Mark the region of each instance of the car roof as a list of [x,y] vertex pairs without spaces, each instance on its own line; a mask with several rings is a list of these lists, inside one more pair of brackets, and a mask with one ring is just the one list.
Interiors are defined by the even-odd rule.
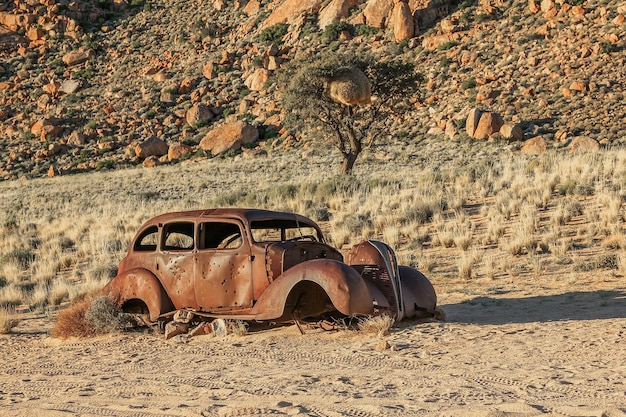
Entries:
[[246,208],[215,208],[211,209],[206,209],[176,212],[167,213],[156,216],[147,221],[146,224],[153,224],[164,223],[176,220],[182,221],[206,218],[207,219],[237,219],[247,223],[263,220],[296,220],[296,221],[317,226],[315,222],[308,218],[299,214],[266,210]]

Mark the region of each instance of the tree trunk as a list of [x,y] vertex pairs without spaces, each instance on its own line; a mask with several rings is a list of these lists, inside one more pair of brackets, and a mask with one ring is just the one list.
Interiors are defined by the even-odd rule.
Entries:
[[358,156],[358,153],[352,152],[348,152],[346,153],[342,153],[341,171],[341,174],[350,174],[352,171],[354,165]]

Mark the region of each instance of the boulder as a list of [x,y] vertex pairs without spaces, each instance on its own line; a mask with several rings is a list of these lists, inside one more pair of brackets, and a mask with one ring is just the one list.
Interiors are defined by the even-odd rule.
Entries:
[[285,0],[285,1],[273,10],[273,11],[261,26],[261,28],[266,28],[281,23],[292,23],[304,13],[318,13],[323,2],[322,0]]
[[545,152],[547,149],[547,145],[545,141],[542,136],[536,136],[536,137],[529,139],[525,141],[521,148],[521,152],[525,154],[539,154]]
[[245,78],[244,83],[250,90],[255,91],[259,91],[263,90],[268,79],[270,75],[269,71],[263,68],[258,68],[251,73]]
[[445,135],[451,139],[455,136],[457,135],[458,131],[457,126],[455,120],[449,118],[446,122],[444,131]]
[[324,29],[330,24],[345,18],[348,16],[349,9],[355,6],[359,3],[357,0],[332,0],[330,3],[322,8],[318,16],[318,25],[320,29]]
[[393,0],[369,0],[363,11],[363,16],[364,14],[366,24],[376,28],[383,29],[387,27],[387,24],[394,7]]
[[466,127],[466,132],[470,137],[474,137],[474,133],[478,125],[482,113],[478,108],[474,108],[470,110],[470,111],[467,117],[466,122],[465,129]]
[[513,123],[506,123],[501,126],[499,133],[502,137],[511,141],[521,141],[523,138],[523,132],[519,124]]
[[480,119],[475,131],[473,137],[477,139],[486,139],[493,134],[499,132],[501,127],[504,123],[501,116],[494,112],[484,112],[480,117]]
[[93,56],[94,52],[89,49],[80,48],[79,50],[69,52],[62,57],[63,62],[69,67],[81,64],[89,60]]
[[177,160],[184,156],[191,154],[193,150],[190,146],[179,143],[175,143],[170,146],[169,147],[167,155],[169,161]]
[[81,82],[78,80],[74,80],[70,79],[64,81],[60,84],[59,91],[64,93],[65,94],[72,94],[76,92],[81,86]]
[[201,103],[197,103],[187,110],[185,117],[187,122],[191,126],[196,126],[202,124],[202,125],[207,123],[213,119],[214,115],[210,108],[205,104]]
[[573,153],[580,152],[580,153],[587,152],[596,152],[600,150],[600,145],[597,141],[592,138],[585,136],[577,136],[572,139],[568,147],[569,151]]
[[214,78],[215,76],[214,63],[212,62],[208,62],[203,65],[202,72],[204,77],[210,80]]
[[85,136],[82,132],[78,131],[74,131],[68,136],[67,141],[68,146],[69,145],[78,146],[85,144]]
[[261,8],[261,5],[259,0],[249,0],[242,10],[246,15],[251,16],[256,16],[259,12]]
[[400,42],[412,38],[415,33],[415,27],[412,13],[406,0],[400,0],[394,6],[391,20],[393,27],[395,41],[399,43]]
[[257,128],[243,121],[239,121],[226,124],[209,131],[201,141],[199,147],[206,151],[210,151],[213,156],[217,156],[232,150],[239,150],[243,145],[255,142],[258,138],[259,134]]
[[137,157],[142,158],[147,158],[151,156],[159,157],[167,154],[169,147],[166,142],[153,136],[143,142],[135,146],[135,153]]

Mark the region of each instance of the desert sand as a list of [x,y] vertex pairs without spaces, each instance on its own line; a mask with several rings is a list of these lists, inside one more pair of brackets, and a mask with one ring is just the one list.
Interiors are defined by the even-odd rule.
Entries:
[[482,295],[479,285],[471,295],[439,283],[439,301],[447,316],[446,321],[402,321],[387,337],[347,330],[328,332],[312,328],[302,336],[294,325],[242,335],[179,337],[167,340],[149,329],[87,339],[58,340],[48,336],[56,315],[26,315],[13,333],[0,338],[3,366],[0,372],[0,415],[15,416],[99,416],[132,417],[169,416],[376,416],[626,416],[626,291],[619,278],[594,278],[569,290],[565,282],[562,286],[518,285],[521,289]]

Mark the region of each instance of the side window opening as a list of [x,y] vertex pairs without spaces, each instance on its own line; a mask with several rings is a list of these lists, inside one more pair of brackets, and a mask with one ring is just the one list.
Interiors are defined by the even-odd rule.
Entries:
[[165,225],[163,232],[163,249],[170,251],[193,250],[194,246],[194,223],[184,222],[172,223]]
[[200,225],[198,243],[199,241],[199,249],[238,249],[243,243],[242,235],[240,227],[236,224],[232,223],[210,222],[205,222]]
[[133,248],[134,251],[156,251],[158,239],[158,230],[157,226],[151,226],[143,232],[141,236],[136,239],[135,244]]

